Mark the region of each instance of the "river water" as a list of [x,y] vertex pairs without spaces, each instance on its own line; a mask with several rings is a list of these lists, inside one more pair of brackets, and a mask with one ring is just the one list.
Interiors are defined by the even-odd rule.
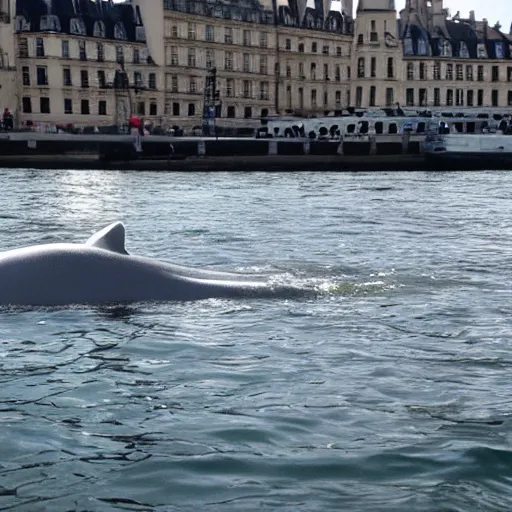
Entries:
[[77,511],[342,511],[508,511],[512,509],[512,335],[510,277],[512,273],[512,173],[335,173],[175,174],[171,173],[1,170],[0,249],[5,250],[25,245],[64,241],[81,242],[109,223],[120,219],[126,224],[128,252],[179,263],[248,272],[271,271],[318,294],[301,298],[210,300],[192,303],[142,304],[127,307],[8,310],[0,313],[0,510],[64,512]]

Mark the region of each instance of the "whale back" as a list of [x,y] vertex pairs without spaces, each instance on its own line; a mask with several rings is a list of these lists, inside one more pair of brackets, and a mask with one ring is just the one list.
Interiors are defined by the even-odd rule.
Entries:
[[93,235],[86,241],[85,246],[94,247],[121,254],[128,255],[128,253],[125,248],[125,226],[120,222],[116,222],[101,230]]

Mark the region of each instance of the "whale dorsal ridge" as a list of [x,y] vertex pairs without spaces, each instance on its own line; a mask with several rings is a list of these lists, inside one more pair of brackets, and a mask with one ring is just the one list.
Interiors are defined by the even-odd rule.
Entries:
[[106,227],[89,238],[85,245],[103,249],[122,254],[128,254],[125,248],[125,228],[122,222],[116,222]]

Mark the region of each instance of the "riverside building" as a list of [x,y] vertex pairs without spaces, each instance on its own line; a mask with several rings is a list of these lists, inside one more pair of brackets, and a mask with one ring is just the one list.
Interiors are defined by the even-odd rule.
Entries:
[[146,35],[138,7],[130,4],[118,4],[105,0],[17,0],[15,10],[10,20],[14,42],[13,46],[16,58],[16,123],[18,127],[33,126],[44,130],[51,126],[93,126],[125,125],[132,111],[159,125],[163,113],[162,72],[153,62],[146,43]]
[[468,107],[486,109],[493,108],[502,110],[512,106],[512,35],[503,33],[499,26],[491,27],[486,20],[476,21],[474,12],[465,20],[457,13],[451,17],[442,0],[407,0],[406,6],[397,17],[394,0],[359,0],[353,44],[352,65],[356,71],[351,86],[354,106],[367,108],[399,106],[420,109],[462,110]]
[[473,109],[512,111],[512,35],[477,19],[472,11],[468,18],[450,14],[442,0],[407,0],[404,10],[396,12],[395,0],[358,0],[355,19],[351,0],[130,0],[121,4],[106,0],[0,0],[0,98],[15,114],[19,127],[31,123],[94,125],[124,124],[132,111],[165,128],[177,125],[190,130],[201,125],[206,79],[215,68],[218,97],[216,112],[218,126],[255,127],[262,117],[281,115],[319,116],[353,107],[364,109],[392,108],[453,111]]

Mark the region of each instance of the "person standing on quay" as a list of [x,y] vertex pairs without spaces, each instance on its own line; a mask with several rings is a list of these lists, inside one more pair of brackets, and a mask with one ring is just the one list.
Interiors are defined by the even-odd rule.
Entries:
[[142,152],[142,142],[143,124],[140,118],[136,116],[132,116],[129,122],[130,132],[134,139],[134,145],[137,153]]
[[2,121],[3,121],[3,129],[6,131],[13,130],[13,116],[12,114],[7,107],[4,109]]

